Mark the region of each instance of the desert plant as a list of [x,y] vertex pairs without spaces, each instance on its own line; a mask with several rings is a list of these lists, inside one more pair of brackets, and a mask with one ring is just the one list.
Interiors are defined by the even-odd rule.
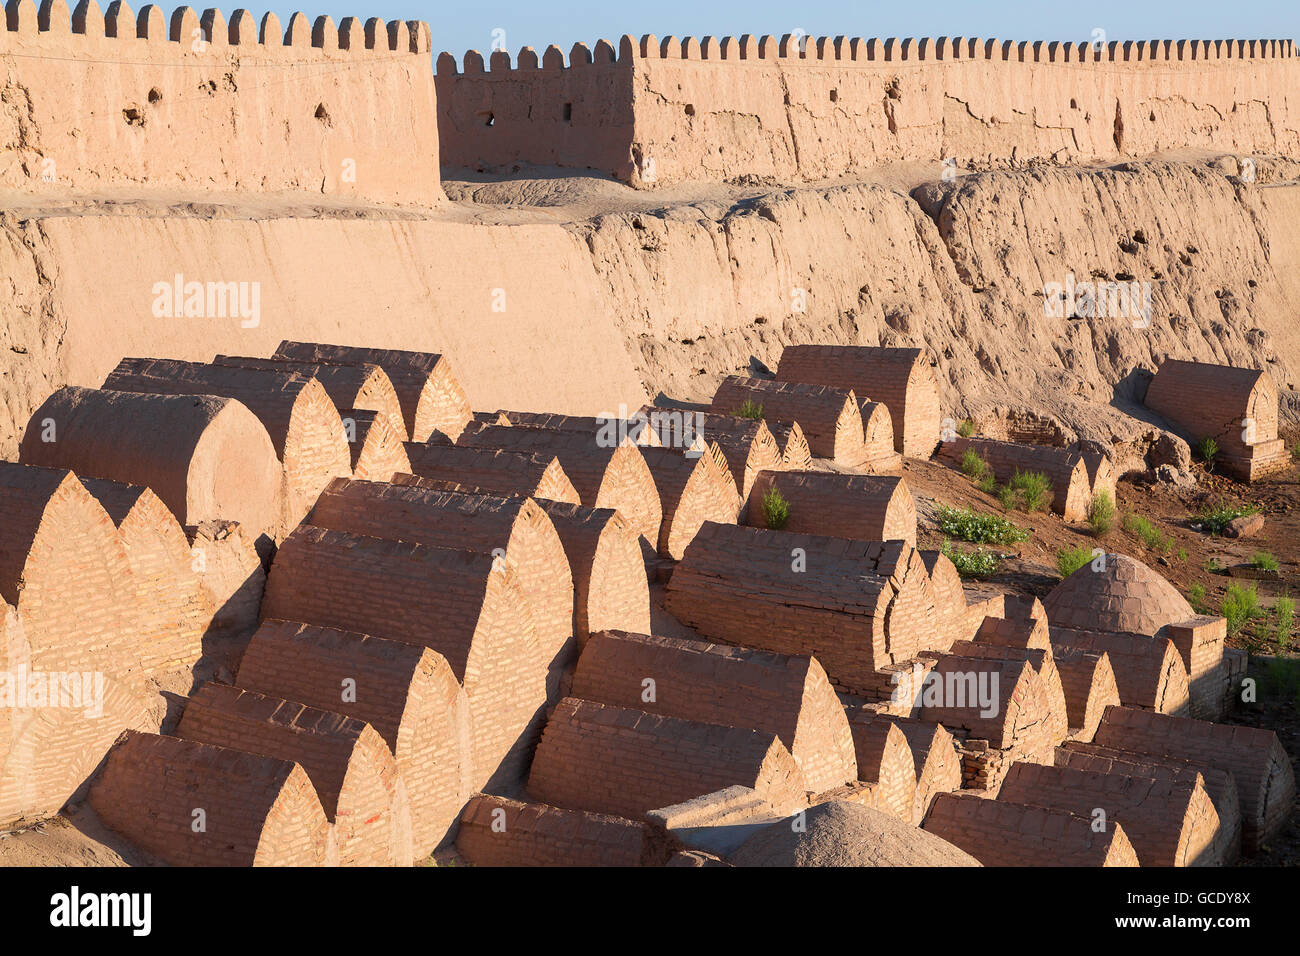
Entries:
[[1279,652],[1285,651],[1288,647],[1294,630],[1295,601],[1285,594],[1277,597],[1274,604],[1274,612],[1273,637],[1278,646]]
[[763,495],[762,506],[765,521],[768,528],[774,530],[781,530],[787,525],[789,517],[789,504],[777,487],[772,487]]
[[987,494],[993,494],[997,486],[995,476],[991,470],[984,473],[976,482],[977,487],[983,492]]
[[975,434],[977,429],[975,423],[970,419],[965,419],[959,425],[957,430],[959,437],[968,438]]
[[1059,549],[1057,555],[1057,569],[1063,579],[1068,577],[1076,571],[1090,563],[1093,557],[1091,549],[1082,546]]
[[961,577],[984,578],[997,572],[1001,558],[995,553],[981,547],[971,551],[967,551],[954,548],[946,538],[941,547],[941,552],[950,560]]
[[1087,522],[1094,536],[1101,537],[1107,534],[1113,527],[1115,515],[1115,506],[1109,491],[1101,490],[1094,495],[1089,507],[1087,515]]
[[1017,470],[1008,484],[1018,492],[1023,509],[1029,513],[1042,510],[1049,506],[1052,499],[1050,481],[1044,473],[1031,471],[1023,472]]
[[1190,605],[1197,614],[1204,614],[1206,610],[1205,598],[1206,596],[1206,590],[1204,585],[1198,582],[1194,582],[1188,586],[1188,600]]
[[1003,485],[997,489],[997,496],[1001,505],[1005,511],[1009,511],[1014,510],[1019,500],[1019,496],[1014,488],[1010,485]]
[[973,480],[977,480],[990,471],[988,464],[974,449],[967,448],[963,453],[960,460],[959,467],[962,473]]
[[746,399],[735,412],[735,416],[748,419],[759,420],[763,418],[763,405],[760,403],[756,403],[750,399]]
[[1009,544],[1025,540],[1031,532],[997,515],[976,513],[970,510],[941,505],[937,509],[939,529],[944,535],[975,543]]
[[1199,458],[1207,464],[1211,464],[1219,453],[1219,447],[1217,441],[1212,437],[1207,436],[1201,439],[1197,446],[1197,453]]
[[1280,566],[1277,558],[1269,552],[1259,551],[1255,553],[1250,562],[1251,566],[1257,569],[1268,571],[1278,571]]
[[1230,504],[1225,501],[1221,500],[1213,506],[1207,506],[1191,517],[1192,523],[1199,525],[1210,534],[1216,536],[1222,533],[1229,523],[1236,518],[1255,514],[1261,509],[1257,506],[1252,506],[1237,504]]
[[1142,516],[1131,513],[1124,518],[1124,529],[1136,535],[1148,549],[1159,553],[1168,554],[1172,546],[1172,541],[1168,534]]
[[1177,559],[1181,562],[1186,562],[1188,558],[1188,553],[1185,548],[1179,548],[1176,554]]
[[1227,621],[1227,630],[1230,635],[1235,635],[1247,624],[1262,613],[1258,601],[1258,595],[1254,583],[1247,587],[1234,582],[1228,586],[1219,612]]

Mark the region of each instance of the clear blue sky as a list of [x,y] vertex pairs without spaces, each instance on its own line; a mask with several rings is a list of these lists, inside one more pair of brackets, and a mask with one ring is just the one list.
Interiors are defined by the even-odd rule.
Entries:
[[[447,49],[459,58],[466,49],[490,50],[495,29],[505,30],[505,46],[513,55],[526,44],[540,51],[553,42],[566,50],[579,39],[590,44],[603,36],[616,44],[621,34],[694,35],[784,34],[800,29],[809,35],[878,37],[967,36],[1004,39],[1089,41],[1095,28],[1105,29],[1108,40],[1300,38],[1300,0],[1094,0],[1087,2],[1008,0],[929,0],[891,3],[844,0],[654,0],[499,0],[495,2],[430,2],[418,0],[368,0],[363,4],[335,5],[335,0],[299,8],[271,5],[283,23],[295,8],[313,18],[318,15],[423,19],[431,24],[434,53]],[[260,19],[263,9],[249,3],[248,9]]]

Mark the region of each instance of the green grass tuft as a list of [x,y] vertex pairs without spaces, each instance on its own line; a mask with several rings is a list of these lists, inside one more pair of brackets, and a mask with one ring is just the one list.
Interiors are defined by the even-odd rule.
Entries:
[[974,449],[967,448],[962,454],[959,465],[961,472],[973,480],[977,480],[990,471],[988,464]]
[[1050,506],[1052,495],[1050,481],[1044,473],[1031,471],[1023,472],[1016,470],[1009,484],[1019,494],[1023,510],[1030,513],[1045,509]]
[[1162,554],[1168,554],[1172,546],[1172,540],[1169,535],[1144,517],[1130,513],[1125,518],[1123,523],[1124,529],[1136,535],[1149,550]]
[[1014,488],[1009,485],[1003,485],[997,489],[997,496],[1004,511],[1011,511],[1015,509],[1019,500],[1019,496]]
[[1111,531],[1114,524],[1116,509],[1110,493],[1103,490],[1097,492],[1090,503],[1087,515],[1087,522],[1092,532],[1095,537],[1102,537]]
[[738,417],[755,420],[760,420],[763,416],[763,405],[760,403],[756,403],[749,399],[746,399],[735,412],[735,417]]
[[1280,566],[1277,558],[1269,552],[1260,551],[1255,553],[1250,562],[1251,566],[1258,569],[1266,571],[1278,571]]
[[789,518],[789,504],[778,488],[772,487],[763,495],[762,506],[765,521],[768,528],[774,530],[781,530],[787,525]]
[[1068,577],[1073,573],[1091,562],[1093,558],[1092,550],[1084,546],[1063,548],[1057,552],[1057,569],[1063,579]]
[[1221,615],[1227,619],[1227,629],[1230,636],[1239,633],[1244,626],[1264,613],[1259,606],[1256,587],[1253,583],[1247,587],[1235,582],[1228,586],[1220,611]]
[[1276,597],[1274,609],[1273,638],[1281,653],[1288,649],[1294,630],[1295,608],[1295,601],[1286,594]]

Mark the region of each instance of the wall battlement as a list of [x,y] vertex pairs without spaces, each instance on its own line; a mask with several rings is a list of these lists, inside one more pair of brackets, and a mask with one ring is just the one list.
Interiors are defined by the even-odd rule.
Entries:
[[571,47],[566,61],[564,50],[555,44],[547,47],[540,60],[534,47],[523,46],[513,64],[508,50],[493,50],[486,62],[479,50],[466,51],[461,71],[453,54],[441,52],[436,60],[438,75],[475,74],[515,69],[555,69],[631,62],[637,59],[669,59],[725,61],[788,60],[811,65],[823,61],[855,63],[940,61],[962,59],[1070,63],[1223,60],[1287,58],[1296,56],[1293,40],[1184,40],[1112,41],[1102,44],[1049,41],[1018,41],[956,37],[871,39],[838,37],[754,36],[659,38],[650,33],[638,39],[623,34],[617,46],[602,38],[592,46],[580,41]]
[[826,178],[886,161],[957,159],[997,165],[1041,159],[1089,161],[1184,147],[1286,151],[1300,142],[1287,100],[1298,73],[1293,40],[1151,40],[1101,44],[968,38],[722,37],[624,36],[617,42],[577,43],[569,51],[524,47],[513,61],[508,51],[437,57],[439,124],[444,166],[499,167],[517,163],[595,168],[637,186],[755,174],[790,180]]
[[[356,17],[345,17],[337,27],[330,16],[320,16],[311,22],[304,13],[295,12],[283,30],[275,13],[265,13],[259,24],[248,10],[237,8],[228,24],[220,10],[209,8],[199,13],[187,6],[177,7],[168,18],[160,7],[146,3],[136,15],[123,0],[113,0],[102,14],[96,0],[81,0],[71,12],[65,0],[43,0],[38,9],[33,0],[11,0],[5,5],[6,33],[53,42],[67,36],[161,43],[174,42],[182,45],[172,51],[197,53],[237,46],[242,47],[263,46],[272,57],[286,47],[298,57],[309,48],[324,53],[343,49],[359,56],[363,51],[429,53],[431,32],[424,21],[394,21],[388,24],[380,18],[370,18],[363,23]],[[0,34],[0,49],[11,52]]]
[[384,202],[430,203],[440,199],[435,106],[427,22],[315,18],[296,11],[283,26],[272,12],[258,20],[246,9],[235,10],[227,21],[220,10],[179,7],[169,13],[150,3],[134,13],[124,0],[114,0],[102,11],[94,0],[81,0],[72,11],[64,0],[9,0],[0,34],[0,71],[6,93],[0,107],[9,153],[0,163],[0,186],[31,192],[163,187],[207,191],[299,191]]

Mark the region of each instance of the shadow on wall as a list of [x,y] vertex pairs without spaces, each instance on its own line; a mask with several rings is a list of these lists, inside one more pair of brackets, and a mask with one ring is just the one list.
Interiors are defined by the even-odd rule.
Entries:
[[93,809],[79,798],[76,804],[70,801],[63,814],[69,825],[89,840],[101,845],[116,854],[125,865],[132,867],[150,866],[155,867],[168,865],[130,842],[121,835],[105,826]]
[[1154,375],[1150,370],[1143,368],[1135,368],[1114,384],[1112,394],[1112,403],[1120,407],[1127,405],[1143,406],[1147,391]]
[[521,163],[517,163],[503,169],[489,172],[467,167],[443,167],[443,177],[471,183],[494,183],[539,180],[545,181],[582,179],[605,183],[619,183],[614,177],[596,170]]

